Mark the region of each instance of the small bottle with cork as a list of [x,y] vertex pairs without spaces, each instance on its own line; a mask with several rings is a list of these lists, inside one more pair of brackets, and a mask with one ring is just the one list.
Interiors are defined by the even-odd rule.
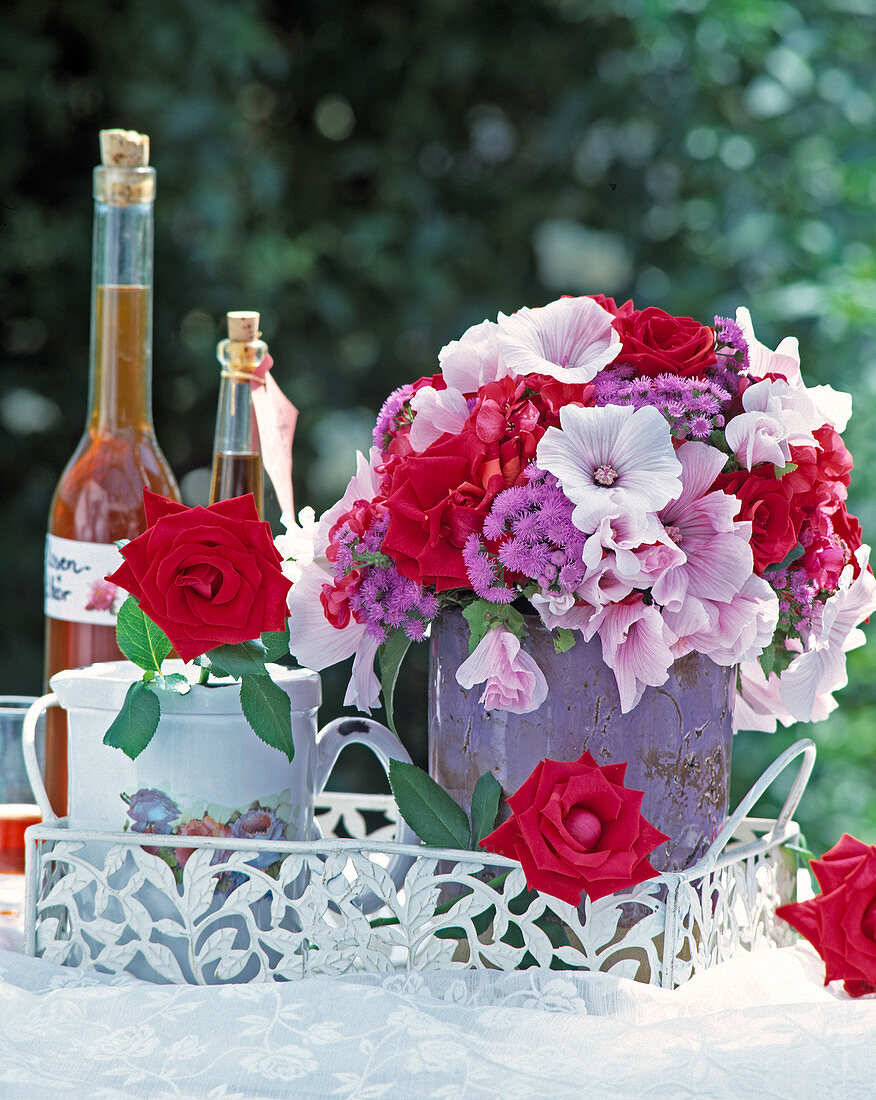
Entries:
[[258,311],[234,311],[227,313],[228,337],[217,345],[217,358],[222,368],[213,457],[210,503],[249,493],[253,494],[260,518],[264,518],[264,471],[257,423],[252,398],[252,386],[264,384],[257,371],[268,354],[267,344],[260,339]]

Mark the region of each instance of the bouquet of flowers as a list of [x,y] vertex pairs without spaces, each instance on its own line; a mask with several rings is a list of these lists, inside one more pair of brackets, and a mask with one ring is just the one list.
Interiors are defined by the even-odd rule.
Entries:
[[542,671],[521,645],[532,612],[553,634],[558,650],[598,635],[604,661],[614,671],[623,712],[636,707],[646,687],[665,683],[674,660],[695,650],[723,666],[738,666],[737,728],[775,729],[776,721],[821,720],[836,705],[832,693],[846,683],[845,652],[864,641],[858,626],[876,607],[876,587],[858,521],[845,507],[853,460],[840,438],[851,413],[850,395],[802,381],[796,340],[787,337],[774,352],[756,341],[747,309],[710,325],[594,295],[567,298],[476,325],[440,351],[440,372],[395,390],[381,408],[369,457],[357,455],[357,470],[339,503],[277,541],[284,556],[296,559],[289,601],[290,652],[316,671],[354,655],[346,702],[369,712],[383,691],[391,721],[391,689],[406,647],[423,637],[442,608],[460,606],[471,628],[470,655],[455,673],[464,689],[483,684],[482,706],[522,713],[539,708],[549,689]]

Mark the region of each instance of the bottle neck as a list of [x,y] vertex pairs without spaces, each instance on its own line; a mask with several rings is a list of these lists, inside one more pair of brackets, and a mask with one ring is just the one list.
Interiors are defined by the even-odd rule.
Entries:
[[224,371],[221,378],[214,445],[214,454],[236,455],[259,454],[260,450],[258,431],[251,396],[251,383],[248,377]]
[[99,200],[95,202],[93,250],[89,429],[101,432],[135,431],[152,435],[151,392],[152,271],[153,255],[153,205],[151,201],[117,205]]
[[214,442],[210,503],[252,492],[259,516],[264,514],[264,474],[257,423],[252,398],[252,380],[267,351],[266,345],[258,341],[247,344],[237,344],[227,340],[218,345],[217,356],[222,367],[219,401]]

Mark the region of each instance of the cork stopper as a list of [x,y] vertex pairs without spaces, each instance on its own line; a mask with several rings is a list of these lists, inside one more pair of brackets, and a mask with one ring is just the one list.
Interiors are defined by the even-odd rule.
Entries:
[[226,315],[228,330],[228,338],[220,342],[217,348],[217,358],[223,368],[223,375],[238,381],[249,381],[253,372],[260,366],[268,351],[267,345],[260,339],[259,325],[260,313],[253,311],[229,311]]
[[149,136],[133,131],[118,129],[100,130],[101,161],[104,166],[126,168],[146,167],[149,163]]
[[227,313],[228,339],[235,342],[247,343],[257,340],[260,334],[258,329],[260,317],[259,312],[247,311],[232,311]]
[[148,135],[116,128],[100,131],[101,165],[94,170],[94,196],[98,201],[114,206],[126,206],[153,202],[155,195],[155,169],[149,166],[150,143]]

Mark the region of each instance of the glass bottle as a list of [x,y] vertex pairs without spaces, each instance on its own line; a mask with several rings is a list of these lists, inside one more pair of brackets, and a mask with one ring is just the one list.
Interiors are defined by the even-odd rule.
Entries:
[[267,345],[259,339],[259,316],[258,312],[239,311],[227,313],[228,337],[217,345],[217,358],[222,368],[213,457],[210,503],[249,493],[253,494],[260,518],[264,518],[264,472],[258,431],[251,393],[254,373],[268,354]]
[[[46,549],[45,590],[46,636],[46,680],[58,671],[122,657],[115,640],[115,615],[125,595],[102,579],[122,562],[114,541],[134,538],[144,530],[143,487],[179,501],[179,489],[155,438],[151,409],[151,361],[154,170],[149,164],[149,137],[125,130],[107,130],[100,133],[102,164],[95,169],[89,410],[84,435],[60,479],[51,504]],[[67,777],[66,720],[62,709],[49,710],[46,729],[46,787],[56,813],[66,813]]]

